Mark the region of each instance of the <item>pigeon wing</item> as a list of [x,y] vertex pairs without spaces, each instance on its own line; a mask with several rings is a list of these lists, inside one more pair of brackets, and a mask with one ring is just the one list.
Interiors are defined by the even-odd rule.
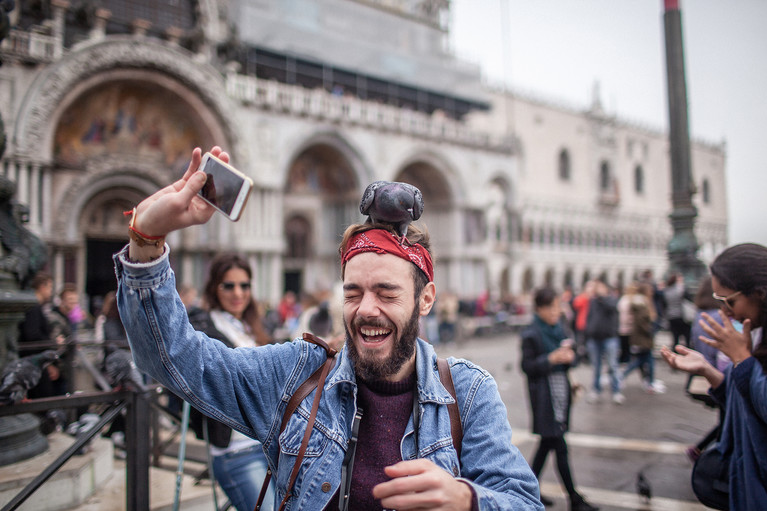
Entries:
[[377,181],[372,183],[367,186],[361,200],[360,205],[360,212],[364,215],[368,215],[371,207],[374,202],[376,189],[389,183],[386,181]]
[[412,185],[405,183],[401,183],[413,193],[413,205],[411,213],[413,220],[418,220],[423,212],[424,206],[424,202],[422,194],[420,190],[416,187]]

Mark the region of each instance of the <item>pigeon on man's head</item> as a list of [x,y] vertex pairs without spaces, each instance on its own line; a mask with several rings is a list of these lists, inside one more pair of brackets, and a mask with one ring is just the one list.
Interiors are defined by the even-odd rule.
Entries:
[[131,390],[142,391],[146,390],[141,375],[136,367],[131,353],[126,350],[118,349],[108,355],[105,360],[105,371],[110,383],[114,387],[124,387]]
[[377,181],[367,186],[360,203],[360,212],[364,215],[368,215],[368,223],[384,223],[392,225],[397,233],[404,239],[406,235],[408,227],[411,222],[420,218],[424,208],[423,196],[418,188],[410,184],[399,182]]
[[25,399],[27,392],[38,384],[42,375],[42,371],[49,365],[59,358],[56,350],[47,350],[38,354],[27,356],[8,363],[3,369],[0,378],[0,404],[11,404],[19,402]]

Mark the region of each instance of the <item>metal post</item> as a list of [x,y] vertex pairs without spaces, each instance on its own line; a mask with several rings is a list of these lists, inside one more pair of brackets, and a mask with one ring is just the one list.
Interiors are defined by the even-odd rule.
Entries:
[[664,20],[666,51],[667,82],[669,113],[669,135],[671,159],[672,194],[672,211],[670,219],[674,234],[668,245],[668,252],[671,270],[681,272],[688,286],[694,287],[705,272],[704,265],[697,259],[698,244],[694,231],[694,226],[697,211],[692,201],[694,186],[692,182],[686,82],[685,77],[681,14],[679,7],[679,0],[664,0]]
[[150,510],[149,485],[150,429],[150,400],[148,392],[137,392],[132,395],[131,401],[126,420],[126,507],[126,511],[146,511]]

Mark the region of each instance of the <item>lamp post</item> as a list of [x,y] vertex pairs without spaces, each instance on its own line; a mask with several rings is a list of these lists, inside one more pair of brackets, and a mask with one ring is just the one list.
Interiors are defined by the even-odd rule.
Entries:
[[672,210],[670,217],[673,233],[667,247],[671,271],[680,272],[684,277],[689,287],[696,287],[699,280],[705,273],[705,268],[702,262],[697,258],[698,244],[694,231],[694,227],[697,210],[692,201],[694,186],[692,182],[686,82],[685,76],[681,16],[678,0],[664,0],[664,17],[669,123],[672,189]]

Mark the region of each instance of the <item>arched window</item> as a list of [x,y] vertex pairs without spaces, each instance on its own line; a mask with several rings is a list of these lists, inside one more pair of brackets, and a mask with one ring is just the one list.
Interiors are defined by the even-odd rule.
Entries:
[[703,179],[701,188],[702,190],[702,199],[704,204],[709,204],[710,202],[710,187],[708,179]]
[[610,191],[611,177],[610,166],[607,161],[603,160],[600,165],[599,185],[601,191]]
[[635,190],[637,194],[644,194],[644,174],[643,169],[641,165],[637,165],[634,170],[634,184]]
[[560,180],[565,181],[569,181],[571,177],[570,157],[567,149],[562,149],[559,154],[558,163],[558,171]]

